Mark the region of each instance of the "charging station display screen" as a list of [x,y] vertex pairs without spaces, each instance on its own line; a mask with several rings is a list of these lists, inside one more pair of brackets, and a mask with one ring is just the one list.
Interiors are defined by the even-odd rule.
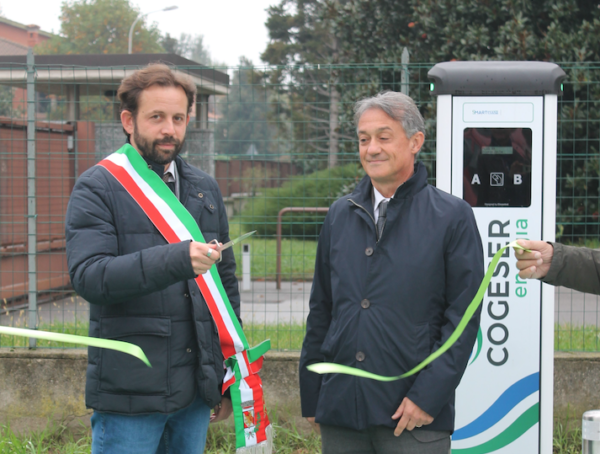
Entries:
[[464,133],[464,143],[463,198],[473,207],[530,207],[531,201],[532,130],[528,128],[465,128]]

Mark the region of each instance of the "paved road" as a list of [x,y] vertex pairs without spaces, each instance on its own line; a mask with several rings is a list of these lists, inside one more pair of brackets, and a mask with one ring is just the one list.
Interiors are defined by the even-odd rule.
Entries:
[[[266,323],[302,323],[308,315],[308,304],[311,282],[282,282],[281,290],[277,290],[275,282],[267,281],[253,281],[251,290],[241,292],[241,313],[243,322]],[[88,302],[76,296],[45,304],[39,305],[39,312],[40,324],[72,323],[76,320],[87,322],[89,315]],[[1,310],[0,317],[0,325],[25,326],[27,319],[27,311],[22,309],[7,313]]]
[[[243,322],[266,323],[302,323],[308,315],[308,302],[310,294],[311,282],[282,282],[281,290],[276,289],[275,282],[267,281],[253,281],[251,290],[241,292],[241,313]],[[581,293],[557,286],[555,293],[555,320],[561,324],[568,323],[575,326],[600,326],[600,296]],[[49,323],[53,324],[78,320],[87,322],[89,314],[88,305],[84,300],[78,297],[73,297],[41,305],[39,309],[40,323]],[[26,319],[26,310],[18,310],[7,315],[3,310],[0,316],[0,325],[24,326]]]

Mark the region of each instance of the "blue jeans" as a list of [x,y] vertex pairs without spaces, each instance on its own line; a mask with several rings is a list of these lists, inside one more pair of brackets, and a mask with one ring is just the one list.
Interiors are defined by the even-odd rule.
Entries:
[[191,405],[173,414],[164,414],[158,413],[139,415],[122,415],[95,411],[91,419],[92,427],[92,454],[160,454],[179,453],[200,454],[204,451],[211,410],[201,398],[197,397]]

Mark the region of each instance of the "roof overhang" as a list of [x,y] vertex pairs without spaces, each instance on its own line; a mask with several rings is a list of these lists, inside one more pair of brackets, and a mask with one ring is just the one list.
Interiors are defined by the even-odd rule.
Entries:
[[[36,91],[57,95],[66,94],[68,86],[76,85],[80,86],[80,94],[100,94],[116,91],[123,79],[137,70],[151,63],[160,62],[172,66],[174,71],[189,76],[197,88],[198,95],[227,95],[229,91],[229,77],[226,73],[210,68],[204,67],[195,62],[173,54],[114,54],[112,55],[53,55],[35,56],[35,75]],[[27,73],[26,56],[0,56],[0,84],[22,88],[26,88]]]

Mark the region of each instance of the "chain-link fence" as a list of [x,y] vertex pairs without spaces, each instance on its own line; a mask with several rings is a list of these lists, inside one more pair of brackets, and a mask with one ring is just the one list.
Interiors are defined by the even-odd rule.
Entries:
[[[121,146],[126,141],[120,123],[116,91],[122,78],[150,61],[163,59],[190,76],[199,89],[182,156],[216,178],[226,203],[232,238],[251,230],[259,230],[255,236],[235,248],[245,329],[251,345],[270,336],[275,349],[299,350],[303,337],[319,230],[327,207],[337,198],[351,191],[364,174],[358,160],[353,110],[355,100],[387,89],[409,93],[417,102],[426,120],[427,138],[420,158],[428,168],[431,183],[435,185],[435,99],[430,94],[427,64],[313,65],[278,67],[207,68],[180,64],[175,56],[39,56],[33,64],[17,57],[0,57],[0,324],[82,334],[87,334],[88,304],[74,293],[70,285],[65,256],[64,219],[69,196],[76,180],[84,171]],[[560,242],[598,247],[599,234],[598,205],[600,129],[600,65],[562,63],[568,76],[559,102],[557,200],[557,237]],[[556,346],[562,350],[600,350],[598,297],[556,288]],[[28,346],[26,340],[0,335],[0,347]],[[38,347],[59,346],[38,340]]]

